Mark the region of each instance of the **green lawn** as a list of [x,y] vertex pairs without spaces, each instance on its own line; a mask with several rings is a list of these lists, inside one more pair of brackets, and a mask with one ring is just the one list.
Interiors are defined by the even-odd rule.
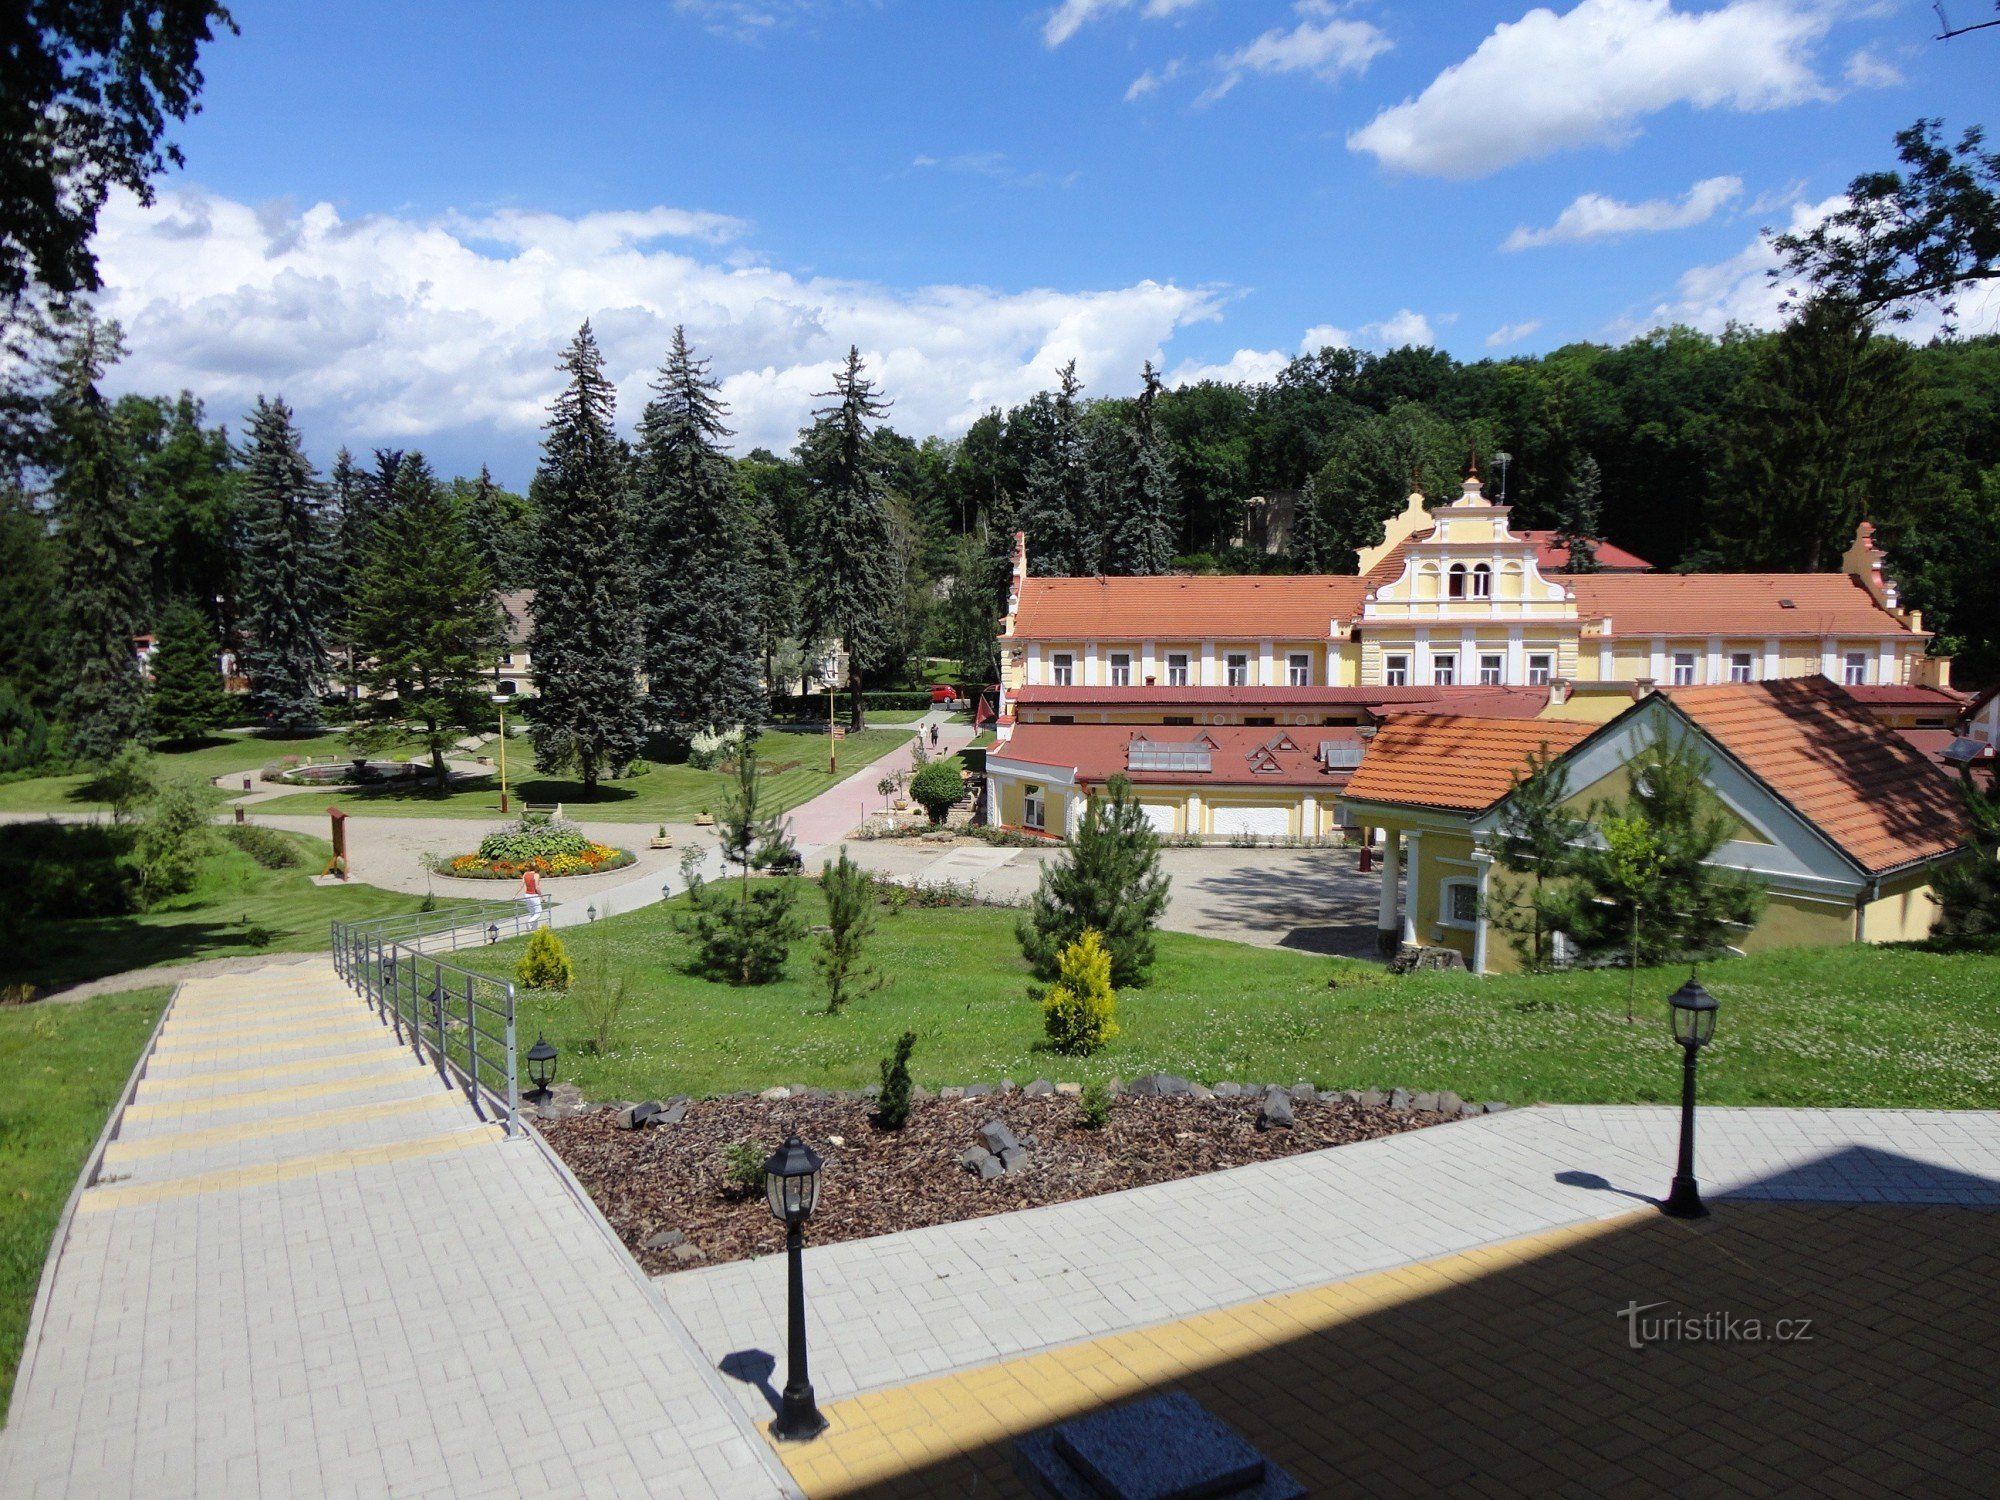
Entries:
[[[594,799],[585,800],[580,782],[537,775],[525,744],[510,748],[509,791],[516,802],[563,804],[566,815],[585,821],[686,822],[705,809],[718,812],[734,779],[728,772],[700,770],[685,764],[645,762],[643,774],[600,784]],[[839,777],[828,774],[828,737],[822,732],[767,730],[759,739],[760,760],[766,768],[765,784],[777,809],[788,809],[806,801],[906,742],[911,736],[907,730],[884,727],[849,735],[839,743]],[[277,815],[321,814],[330,804],[361,815],[439,816],[493,819],[497,805],[496,777],[460,784],[448,793],[406,788],[376,791],[306,792],[257,804],[258,813]]]
[[[1668,1037],[1663,999],[1686,977],[1683,969],[1642,972],[1640,1024],[1625,1023],[1623,972],[1493,978],[1431,974],[1395,979],[1362,964],[1164,933],[1152,985],[1119,996],[1120,1037],[1088,1063],[1040,1052],[1041,1022],[1006,909],[960,908],[881,915],[873,956],[894,982],[835,1017],[823,1016],[811,990],[810,938],[796,946],[788,980],[744,991],[683,974],[684,945],[659,906],[564,933],[579,963],[602,954],[632,977],[632,1001],[620,1040],[605,1058],[589,1057],[567,1000],[523,993],[524,1037],[544,1029],[560,1049],[562,1073],[598,1099],[759,1089],[783,1082],[846,1088],[877,1081],[877,1062],[905,1027],[918,1031],[914,1075],[927,1086],[977,1081],[1133,1077],[1156,1069],[1214,1080],[1450,1089],[1481,1100],[1591,1102],[1667,1101],[1679,1097],[1679,1052]],[[1718,1036],[1703,1063],[1703,1097],[1719,1103],[2000,1107],[2000,957],[1843,948],[1783,952],[1709,966],[1702,976],[1723,1005]],[[519,943],[480,952],[480,960],[506,973]],[[815,889],[802,904],[810,921],[822,916]]]
[[71,1004],[50,1004],[0,1010],[0,1068],[10,1082],[0,1097],[0,1275],[0,1413],[4,1411],[13,1384],[38,1283],[62,1207],[171,991],[159,986]]
[[[346,756],[349,752],[344,735],[335,733],[299,738],[283,738],[258,735],[218,735],[187,749],[162,749],[158,754],[159,767],[166,775],[188,775],[207,778],[231,772],[253,773],[287,755],[306,757]],[[92,776],[85,774],[40,777],[0,784],[0,812],[83,811],[101,810],[107,805],[86,794]]]
[[[231,846],[207,861],[196,889],[149,912],[128,916],[33,923],[23,942],[0,957],[0,983],[28,982],[44,989],[147,967],[209,958],[253,956],[260,952],[304,952],[328,948],[331,920],[354,921],[417,910],[423,898],[364,885],[319,888],[310,883],[332,854],[325,840],[285,835],[301,849],[302,864],[287,870],[269,870]],[[248,941],[251,928],[260,925],[270,933],[272,941],[261,950]]]

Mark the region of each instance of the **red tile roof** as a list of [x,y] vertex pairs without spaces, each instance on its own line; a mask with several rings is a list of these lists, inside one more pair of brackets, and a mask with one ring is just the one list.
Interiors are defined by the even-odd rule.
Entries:
[[[1538,563],[1544,573],[1559,572],[1568,565],[1569,550],[1557,540],[1558,533],[1552,530],[1514,529],[1511,533],[1518,538],[1535,542],[1538,548]],[[1599,538],[1595,543],[1594,553],[1599,570],[1643,572],[1652,571],[1652,565],[1640,556]]]
[[1358,609],[1363,590],[1361,579],[1350,575],[1027,578],[1017,608],[1016,637],[1031,640],[1072,640],[1327,639],[1334,620],[1347,618]]
[[1880,607],[1856,578],[1845,574],[1689,574],[1581,574],[1563,578],[1576,594],[1579,612],[1586,620],[1610,617],[1613,635],[1823,636],[1905,633],[1908,628]]
[[1154,711],[1270,708],[1284,713],[1330,709],[1356,709],[1378,715],[1407,708],[1436,713],[1455,712],[1496,717],[1534,717],[1546,707],[1549,691],[1544,687],[1438,686],[1386,687],[1172,687],[1143,685],[1124,689],[1105,686],[1024,686],[1009,694],[1009,703],[1017,707],[1106,710]]
[[1504,719],[1443,715],[1396,715],[1379,730],[1345,792],[1350,799],[1401,805],[1478,812],[1501,800],[1511,790],[1516,772],[1525,772],[1530,753],[1542,750],[1559,755],[1602,726],[1567,721]]
[[1884,727],[1842,689],[1818,676],[1768,682],[1678,690],[1669,700],[1720,747],[1815,826],[1868,873],[1877,874],[1954,851],[1967,835],[1962,797],[1956,782],[1897,732]]
[[1898,707],[1914,709],[1935,709],[1941,712],[1959,713],[1970,701],[1970,695],[1946,688],[1924,685],[1863,684],[1844,686],[1843,691],[1856,701],[1871,707]]
[[[1352,768],[1326,769],[1317,758],[1322,740],[1360,740],[1353,729],[1216,726],[1054,725],[1026,724],[1018,726],[1007,743],[989,750],[989,761],[1024,762],[1074,771],[1081,782],[1100,785],[1114,774],[1123,774],[1135,785],[1317,786],[1332,792],[1345,783]],[[1136,738],[1165,746],[1205,738],[1211,746],[1211,771],[1128,771],[1127,749]]]

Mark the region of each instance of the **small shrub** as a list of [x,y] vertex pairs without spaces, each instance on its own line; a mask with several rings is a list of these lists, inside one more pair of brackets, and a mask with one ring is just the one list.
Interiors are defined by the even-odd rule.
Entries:
[[964,776],[955,757],[927,764],[915,774],[910,784],[910,795],[925,809],[933,824],[942,823],[950,809],[964,796]]
[[1061,1053],[1086,1056],[1102,1048],[1120,1031],[1115,1020],[1115,996],[1111,983],[1111,956],[1095,929],[1086,928],[1080,937],[1062,950],[1058,959],[1058,975],[1043,1000],[1045,1029],[1052,1048]]
[[692,735],[688,747],[688,763],[698,769],[712,770],[734,755],[744,742],[744,730],[739,726],[719,731],[712,725]]
[[1079,1097],[1078,1108],[1078,1123],[1082,1128],[1094,1130],[1103,1128],[1109,1122],[1112,1106],[1112,1096],[1107,1086],[1101,1082],[1093,1081],[1084,1086]]
[[260,923],[252,923],[245,928],[244,940],[252,948],[261,951],[269,948],[275,940],[275,933],[268,927]]
[[863,955],[874,926],[874,878],[854,863],[843,846],[837,862],[826,862],[819,880],[828,911],[827,931],[821,936],[813,961],[829,1014],[839,1014],[850,999],[878,990],[888,981]]
[[159,784],[147,806],[133,845],[141,903],[148,907],[193,889],[199,877],[202,862],[216,847],[210,817],[220,795],[209,784],[194,778],[174,778]]
[[905,1031],[898,1041],[892,1058],[881,1059],[881,1091],[877,1114],[878,1123],[885,1129],[900,1130],[906,1122],[910,1112],[912,1087],[908,1065],[917,1037],[915,1031]]
[[723,1150],[723,1175],[726,1186],[738,1194],[747,1195],[761,1191],[764,1186],[764,1163],[768,1154],[760,1143],[747,1139],[732,1143]]
[[116,754],[82,790],[84,795],[111,804],[114,822],[124,824],[133,821],[140,808],[152,800],[157,791],[158,771],[152,754],[138,743],[127,743]]
[[439,906],[434,891],[428,890],[418,909],[420,914],[427,914],[435,912]]
[[25,983],[11,983],[0,989],[0,1007],[22,1006],[33,1002],[38,992],[36,985]]
[[297,867],[304,862],[298,846],[278,831],[258,824],[226,825],[222,831],[226,840],[264,868],[278,870]]
[[630,981],[623,971],[613,972],[608,960],[599,959],[586,970],[583,979],[570,987],[569,996],[586,1034],[584,1045],[592,1054],[601,1056],[610,1049],[614,1032],[629,997]]
[[540,990],[568,990],[574,981],[574,969],[563,942],[551,929],[543,927],[534,932],[515,970],[516,982],[525,988]]

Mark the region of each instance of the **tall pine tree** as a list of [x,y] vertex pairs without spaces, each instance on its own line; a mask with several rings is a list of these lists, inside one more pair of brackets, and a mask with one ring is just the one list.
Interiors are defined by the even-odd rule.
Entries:
[[755,633],[765,687],[772,696],[783,690],[778,658],[797,633],[798,600],[794,561],[774,507],[738,472],[747,516],[747,563],[755,609]]
[[152,682],[151,708],[154,730],[161,740],[183,742],[195,741],[229,720],[230,704],[220,675],[219,648],[213,627],[205,611],[190,599],[173,600],[162,617],[157,645],[149,663]]
[[1289,547],[1290,559],[1295,570],[1304,573],[1316,573],[1327,570],[1329,554],[1333,549],[1316,478],[1308,475],[1295,500]]
[[759,726],[766,706],[759,676],[759,646],[747,512],[733,466],[719,446],[730,434],[707,362],[693,356],[682,328],[676,328],[667,359],[652,387],[655,394],[641,418],[634,470],[635,504],[646,567],[645,663],[648,682],[648,718],[672,740],[684,744],[705,727]]
[[1100,531],[1094,484],[1080,412],[1081,385],[1072,359],[1058,373],[1058,385],[1049,403],[1049,420],[1025,473],[1019,525],[1027,531],[1031,570],[1051,576],[1088,576],[1100,571]]
[[857,346],[852,348],[829,393],[836,403],[815,413],[816,421],[802,436],[799,452],[808,477],[807,550],[802,559],[806,635],[821,640],[838,640],[847,650],[851,729],[866,727],[861,689],[866,671],[879,667],[894,647],[894,613],[899,603],[899,580],[894,570],[888,506],[872,427],[889,408],[864,373]]
[[1135,404],[1131,425],[1119,430],[1115,450],[1121,461],[1113,471],[1105,494],[1104,537],[1104,572],[1143,576],[1162,574],[1171,566],[1178,521],[1178,498],[1169,446],[1156,418],[1163,382],[1149,360],[1144,366],[1142,391]]
[[554,403],[536,481],[539,515],[531,577],[535,591],[529,647],[537,696],[528,713],[538,763],[545,769],[575,766],[586,796],[593,795],[603,771],[620,772],[638,755],[644,738],[638,682],[640,620],[626,498],[624,448],[612,429],[615,395],[587,321],[560,359],[569,381]]
[[293,734],[313,729],[320,723],[320,701],[329,672],[329,625],[336,601],[331,591],[338,558],[325,511],[325,491],[303,451],[290,411],[282,399],[268,402],[260,397],[250,417],[247,439],[241,451],[242,475],[240,494],[243,666],[250,683],[249,709],[270,727]]
[[389,506],[374,521],[356,590],[353,627],[365,692],[358,704],[356,746],[364,749],[412,732],[429,751],[438,790],[449,787],[445,751],[468,729],[485,724],[490,716],[488,669],[497,656],[503,637],[501,613],[487,574],[446,493],[421,455],[412,452],[399,463]]
[[149,570],[134,528],[136,490],[130,447],[120,422],[98,388],[105,370],[124,353],[119,328],[86,312],[63,320],[49,369],[53,389],[48,412],[48,460],[52,507],[60,558],[55,604],[62,650],[62,716],[68,724],[70,753],[81,761],[106,762],[127,744],[144,741],[148,731],[145,690],[134,647]]
[[1557,514],[1556,541],[1567,553],[1565,572],[1575,574],[1598,572],[1600,567],[1596,551],[1602,528],[1601,475],[1596,459],[1586,454],[1577,462]]

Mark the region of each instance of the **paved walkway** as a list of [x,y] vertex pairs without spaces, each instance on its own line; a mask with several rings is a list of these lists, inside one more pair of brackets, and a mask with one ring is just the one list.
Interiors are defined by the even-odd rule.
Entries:
[[0,1496],[216,1496],[783,1495],[787,1487],[767,1448],[574,1183],[532,1138],[508,1140],[392,1038],[324,963],[187,982],[176,996],[91,1183],[78,1194],[29,1336],[0,1454]]

